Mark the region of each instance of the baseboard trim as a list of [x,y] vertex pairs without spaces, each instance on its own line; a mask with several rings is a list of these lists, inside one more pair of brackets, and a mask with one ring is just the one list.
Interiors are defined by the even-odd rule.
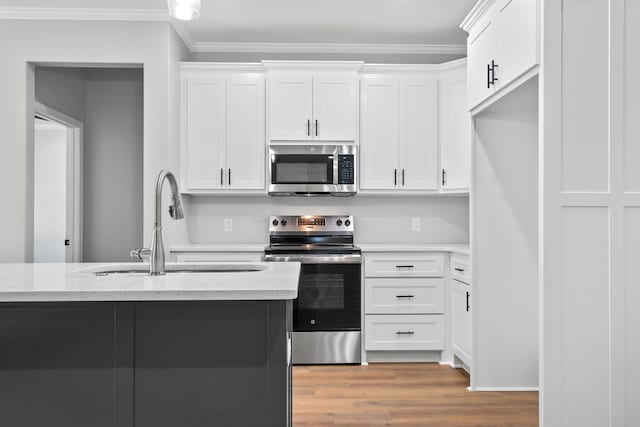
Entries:
[[484,392],[539,392],[539,387],[473,387],[473,391]]

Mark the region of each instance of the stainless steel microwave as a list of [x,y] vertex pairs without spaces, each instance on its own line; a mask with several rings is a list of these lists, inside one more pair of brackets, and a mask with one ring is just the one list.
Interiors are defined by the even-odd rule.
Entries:
[[330,196],[351,196],[356,194],[357,182],[357,147],[353,145],[271,145],[269,151],[269,195],[276,196]]

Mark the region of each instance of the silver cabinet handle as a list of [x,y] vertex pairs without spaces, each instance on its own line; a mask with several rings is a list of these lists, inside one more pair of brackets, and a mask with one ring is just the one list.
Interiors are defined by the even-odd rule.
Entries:
[[308,119],[307,122],[307,135],[310,136],[310,119]]
[[316,118],[315,123],[315,136],[318,136],[318,121]]
[[396,335],[414,335],[414,332],[412,331],[398,331],[397,330]]
[[406,185],[405,184],[405,170],[403,167],[402,172],[402,186]]
[[396,265],[396,268],[399,269],[404,269],[402,268],[410,269],[415,268],[414,265]]
[[414,297],[414,295],[397,295],[396,298],[401,299],[413,299]]
[[454,268],[455,271],[460,272],[464,272],[465,270],[461,268],[455,267],[457,268]]
[[397,169],[398,168],[394,169],[394,186],[398,185],[397,184]]
[[231,183],[231,170],[229,167],[228,172],[228,184],[230,187]]
[[223,177],[224,173],[223,168],[221,168],[220,171],[220,184],[221,186],[224,185],[224,175]]

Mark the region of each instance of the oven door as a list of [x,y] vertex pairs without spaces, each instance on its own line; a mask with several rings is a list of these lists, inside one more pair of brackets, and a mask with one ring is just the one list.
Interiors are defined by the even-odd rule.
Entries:
[[361,264],[355,264],[303,263],[301,267],[298,295],[293,307],[293,330],[297,332],[320,331],[359,331],[361,327]]

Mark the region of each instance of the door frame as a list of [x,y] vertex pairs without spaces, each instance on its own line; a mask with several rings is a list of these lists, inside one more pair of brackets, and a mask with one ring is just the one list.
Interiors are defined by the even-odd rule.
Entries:
[[67,203],[66,226],[66,237],[72,243],[65,249],[65,262],[82,262],[83,247],[83,186],[82,182],[83,168],[83,139],[84,123],[40,102],[34,101],[34,111],[36,115],[60,124],[67,128]]

